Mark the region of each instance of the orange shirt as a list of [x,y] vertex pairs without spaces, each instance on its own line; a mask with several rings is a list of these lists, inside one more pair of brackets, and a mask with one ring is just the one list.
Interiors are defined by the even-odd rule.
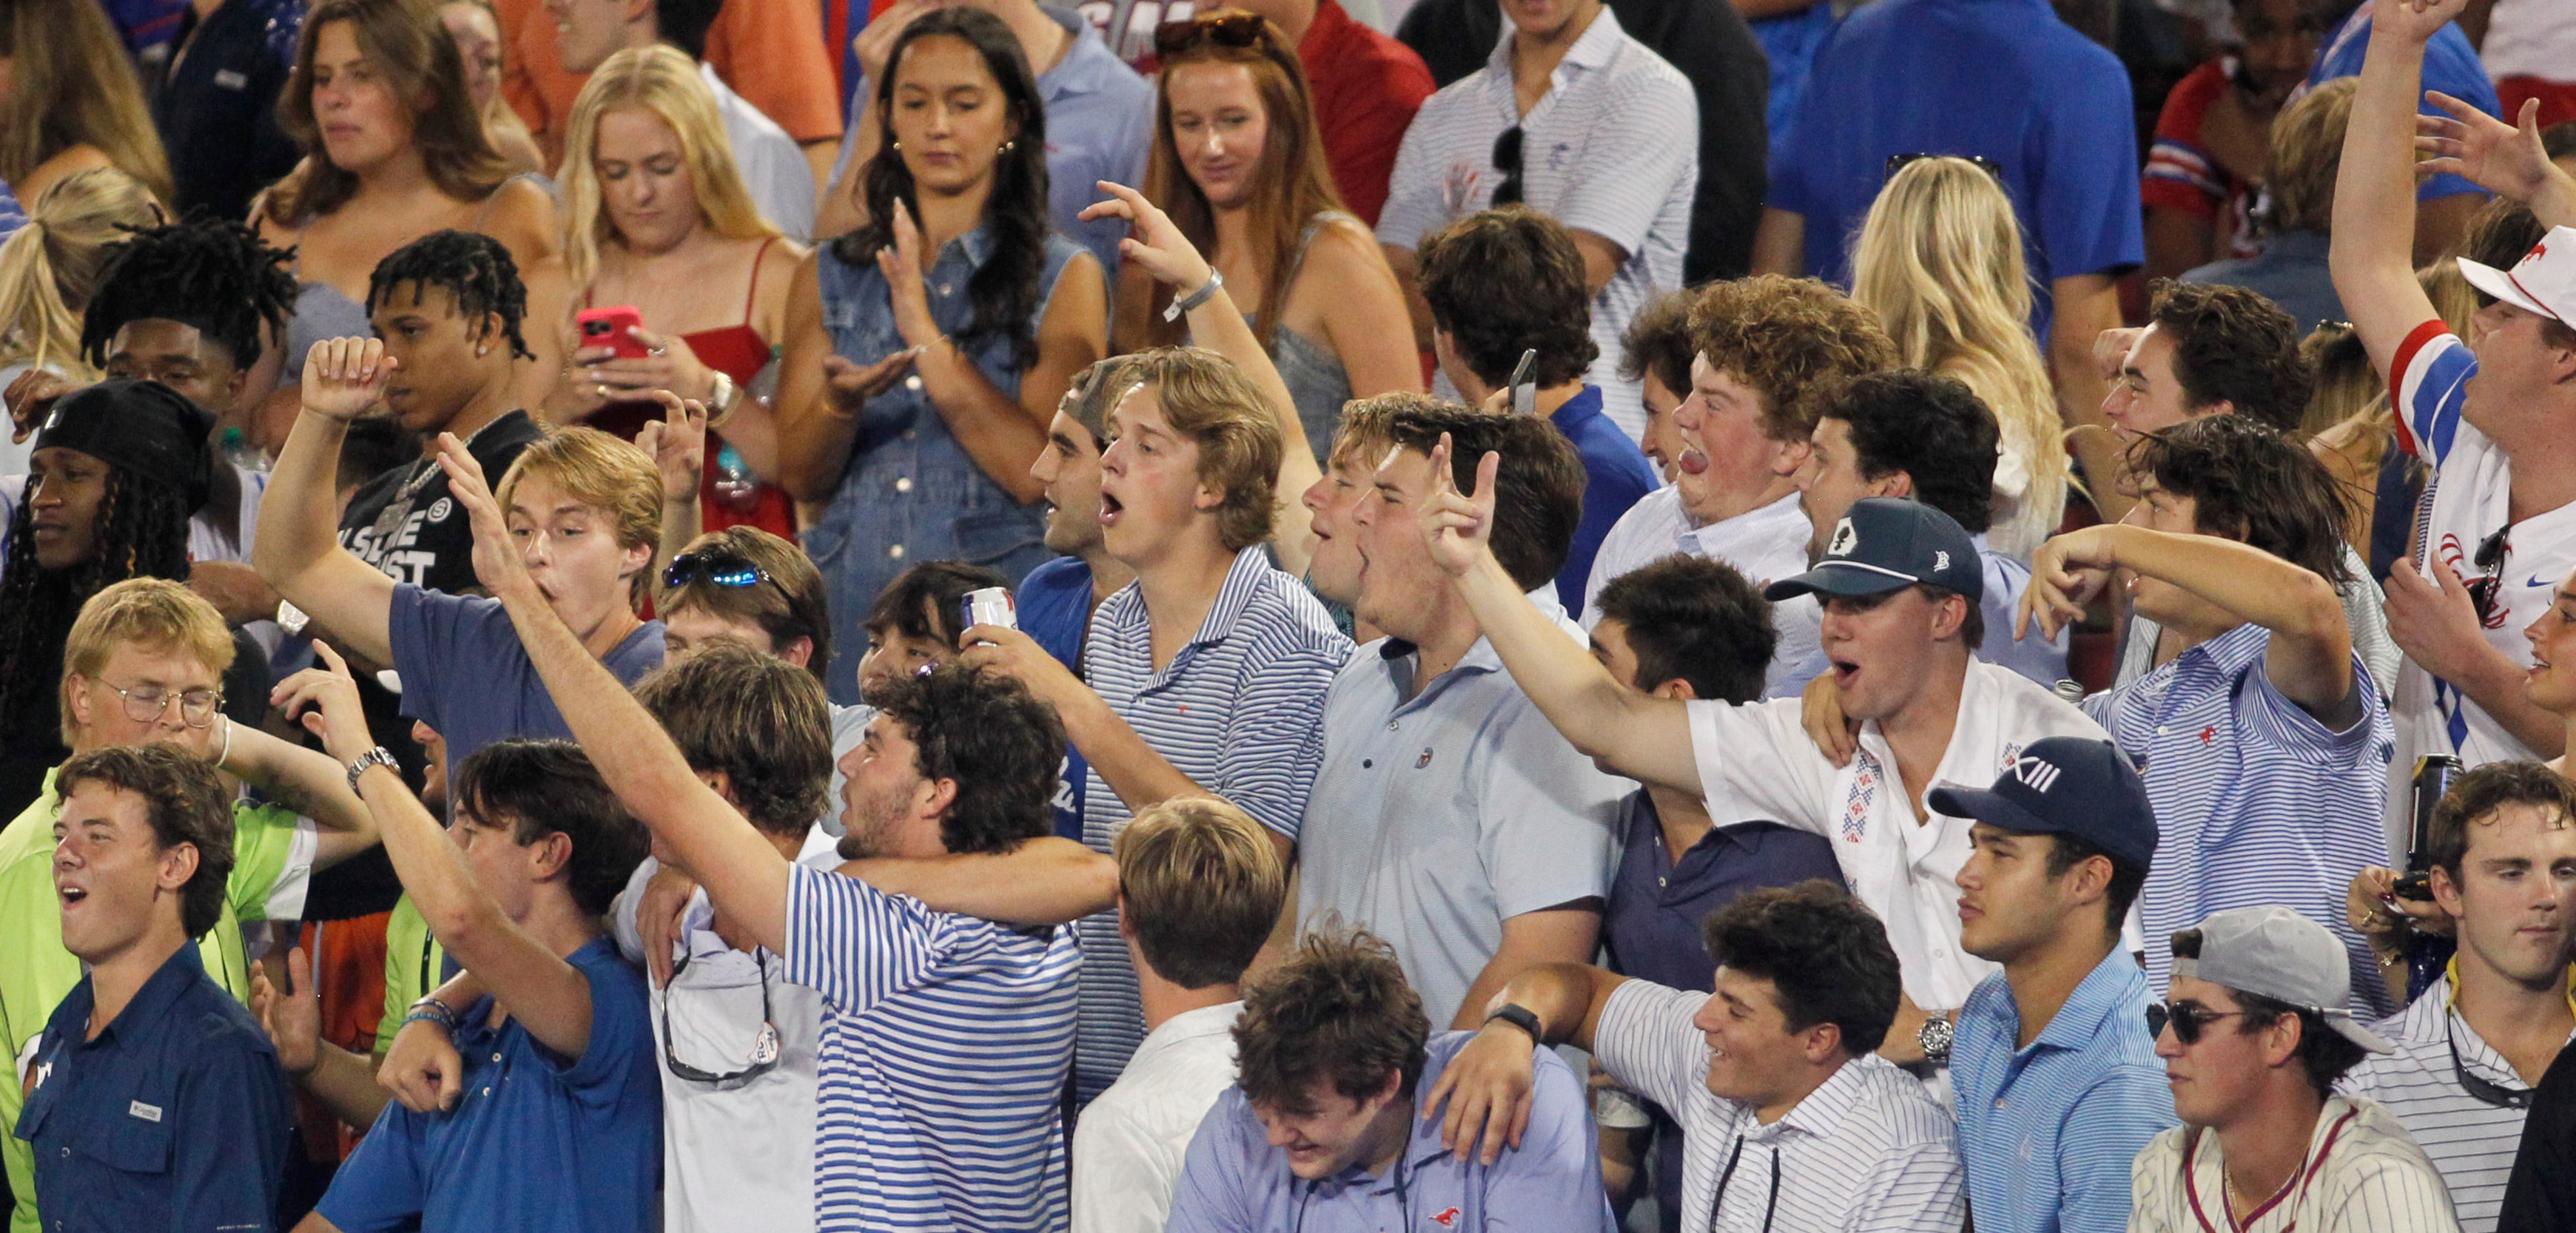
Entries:
[[[708,32],[705,60],[728,85],[802,143],[837,139],[843,130],[833,58],[825,44],[821,0],[727,0]],[[564,71],[558,56],[556,23],[541,0],[495,0],[506,53],[503,95],[538,138],[550,161],[560,161],[563,132],[585,76]]]

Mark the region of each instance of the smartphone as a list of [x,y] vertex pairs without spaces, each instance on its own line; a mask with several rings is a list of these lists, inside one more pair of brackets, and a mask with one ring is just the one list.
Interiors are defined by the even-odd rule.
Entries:
[[1537,356],[1536,349],[1526,349],[1512,372],[1509,382],[1509,403],[1513,415],[1530,415],[1535,413],[1534,369]]
[[644,344],[634,338],[630,331],[642,327],[639,311],[630,305],[581,310],[575,318],[582,348],[607,347],[614,349],[616,359],[644,358],[649,352]]

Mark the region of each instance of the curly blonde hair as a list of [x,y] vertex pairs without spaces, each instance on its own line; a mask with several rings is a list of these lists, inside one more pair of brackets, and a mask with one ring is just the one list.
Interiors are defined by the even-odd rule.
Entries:
[[1766,435],[1781,441],[1806,441],[1820,416],[1852,378],[1897,366],[1897,350],[1874,313],[1817,279],[1758,275],[1709,285],[1689,312],[1689,331],[1697,353],[1711,368],[1730,373],[1759,394]]

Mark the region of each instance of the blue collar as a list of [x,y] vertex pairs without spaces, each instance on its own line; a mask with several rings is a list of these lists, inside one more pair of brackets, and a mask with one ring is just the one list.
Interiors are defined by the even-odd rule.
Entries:
[[[2110,954],[2083,980],[2033,1042],[2033,1047],[2079,1050],[2093,1045],[2124,1009],[2125,996],[2131,983],[2144,982],[2144,972],[2121,945],[2114,943]],[[2143,1021],[2133,1026],[2143,1030]]]
[[[1560,68],[1596,69],[1607,64],[1625,38],[1624,30],[1611,8],[1606,3],[1596,17],[1561,60]],[[1489,54],[1487,68],[1508,82],[1512,79],[1512,45],[1517,29],[1507,18],[1502,23],[1498,44]],[[2042,0],[2021,0],[2028,3],[2038,3]]]
[[[1188,645],[1195,646],[1221,642],[1230,636],[1272,572],[1276,572],[1265,551],[1258,545],[1236,552],[1217,596]],[[1132,582],[1102,604],[1102,615],[1124,634],[1150,633],[1150,621],[1142,596],[1140,583]]]
[[1125,68],[1092,24],[1074,12],[1040,4],[1039,10],[1074,36],[1061,61],[1037,79],[1041,101],[1050,106],[1065,98],[1099,92],[1112,81],[1114,72]]
[[2179,665],[2196,656],[2208,661],[2223,679],[2232,679],[2244,671],[2263,655],[2268,646],[2270,630],[2249,621],[2215,637],[2185,650],[2172,663]]
[[[114,1020],[102,1027],[90,1044],[105,1043],[111,1036],[122,1039],[131,1034],[148,1034],[171,1010],[185,992],[205,974],[196,938],[189,938],[148,978]],[[56,1016],[72,1032],[75,1043],[80,1042],[96,1005],[93,978],[86,974],[61,1008],[74,1016],[66,1021]]]
[[1602,418],[1603,392],[1599,386],[1585,384],[1579,392],[1552,412],[1549,419],[1570,440],[1591,420]]

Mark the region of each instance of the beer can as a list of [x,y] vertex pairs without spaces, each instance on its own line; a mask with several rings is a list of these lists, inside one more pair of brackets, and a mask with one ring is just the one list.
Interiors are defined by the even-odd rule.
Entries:
[[988,625],[1017,630],[1015,601],[1010,591],[1003,587],[986,587],[970,592],[960,601],[964,627]]

